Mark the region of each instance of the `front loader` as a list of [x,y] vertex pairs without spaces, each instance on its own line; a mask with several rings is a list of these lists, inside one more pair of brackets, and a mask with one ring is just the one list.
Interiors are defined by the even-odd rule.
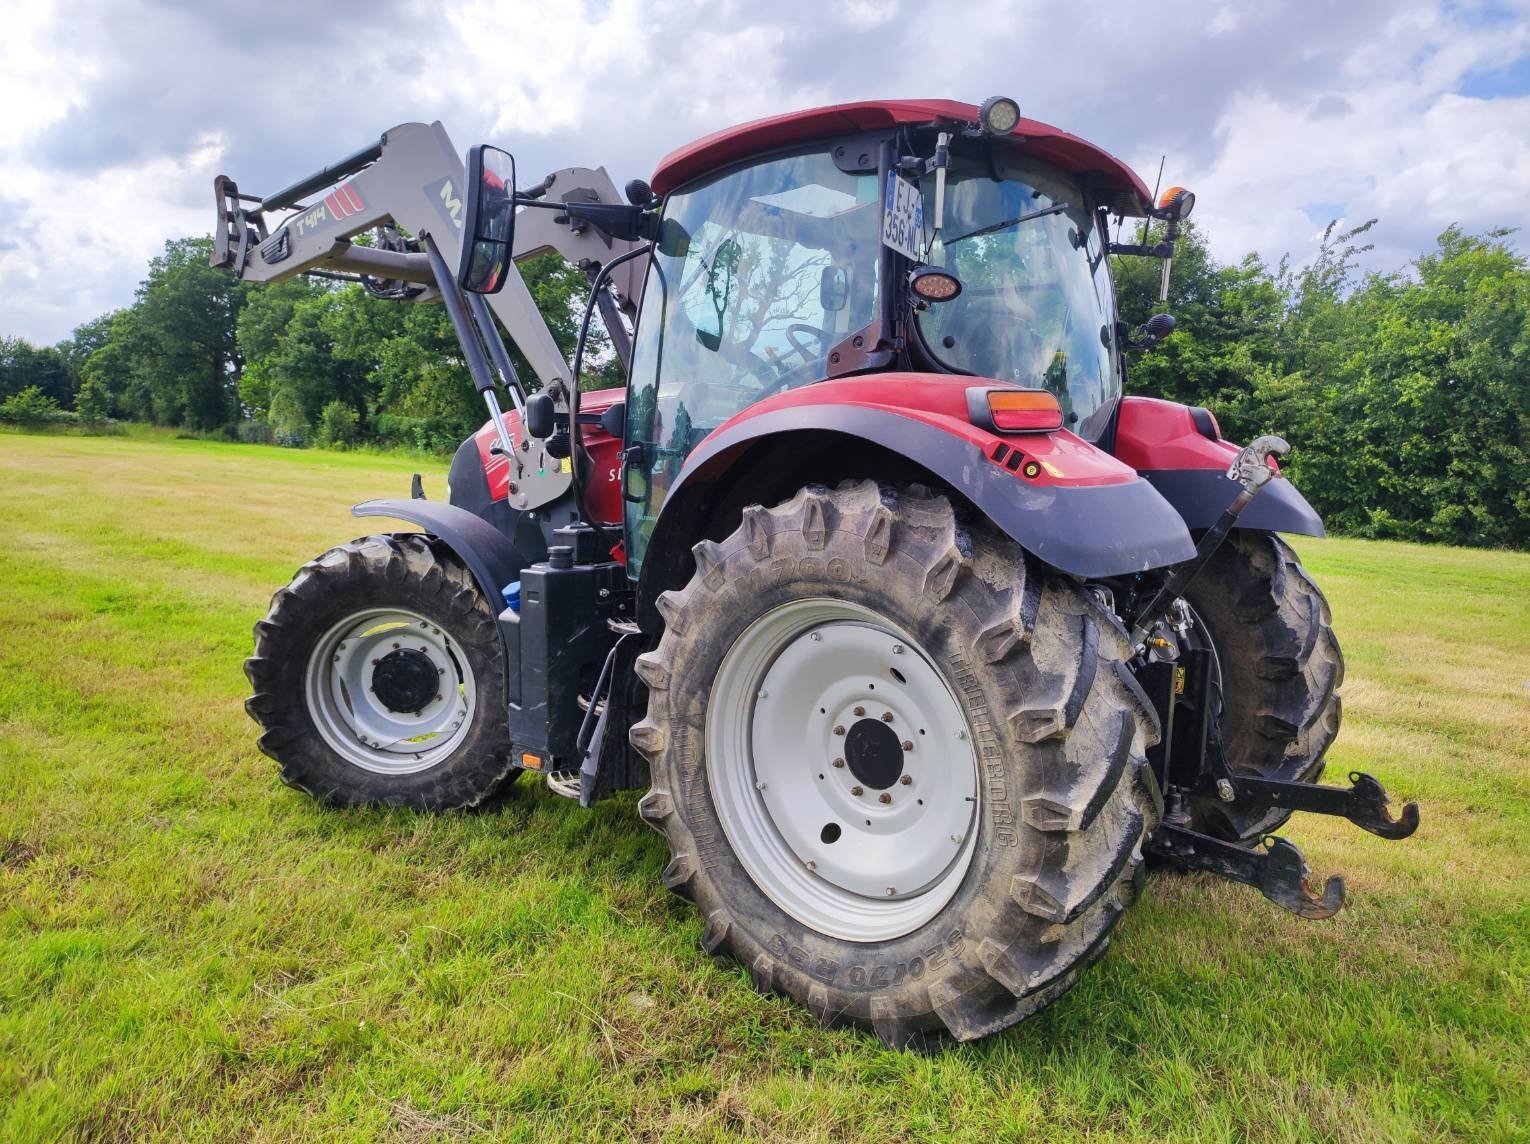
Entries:
[[[489,419],[453,458],[447,498],[368,501],[353,511],[415,526],[342,544],[303,566],[257,625],[248,708],[285,781],[327,803],[446,810],[481,805],[526,771],[585,806],[618,790],[645,789],[637,810],[670,844],[664,883],[701,910],[704,948],[744,963],[758,988],[796,998],[823,1024],[854,1023],[896,1047],[975,1039],[1013,1024],[1068,990],[1140,891],[1150,860],[1242,881],[1301,917],[1330,917],[1344,902],[1340,878],[1314,892],[1298,849],[1270,834],[1295,810],[1339,815],[1386,839],[1413,833],[1416,806],[1394,818],[1375,778],[1318,784],[1339,720],[1343,663],[1326,601],[1280,533],[1323,535],[1320,519],[1279,471],[1280,438],[1228,443],[1208,410],[1122,394],[1129,360],[1173,331],[1167,314],[1134,331],[1118,320],[1110,256],[1170,258],[1194,197],[1176,187],[1155,202],[1134,172],[1105,152],[993,98],[980,106],[932,100],[866,102],[797,113],[729,129],[677,150],[620,198],[603,170],[566,169],[521,189],[510,154],[478,145],[463,164],[439,124],[393,127],[374,145],[265,199],[219,177],[215,263],[258,282],[305,273],[354,278],[378,296],[446,306]],[[588,271],[592,286],[573,362],[563,360],[515,265],[549,249]],[[580,395],[577,384],[592,316],[599,313],[628,377],[624,388]],[[1112,242],[1125,218],[1164,222],[1156,244]],[[517,378],[500,327],[536,372],[536,387]]]

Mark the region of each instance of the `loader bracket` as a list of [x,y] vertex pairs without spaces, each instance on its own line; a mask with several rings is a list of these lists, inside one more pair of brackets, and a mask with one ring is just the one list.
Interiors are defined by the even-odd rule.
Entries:
[[1257,888],[1269,900],[1300,917],[1315,921],[1332,917],[1345,903],[1345,885],[1341,875],[1328,877],[1320,894],[1315,894],[1310,883],[1310,871],[1299,849],[1286,839],[1272,836],[1263,839],[1263,849],[1244,847],[1165,822],[1156,830],[1145,849],[1182,869],[1204,871]]

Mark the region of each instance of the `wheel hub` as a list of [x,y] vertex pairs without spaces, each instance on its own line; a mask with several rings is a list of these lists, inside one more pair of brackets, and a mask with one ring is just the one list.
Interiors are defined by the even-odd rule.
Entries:
[[435,622],[410,610],[378,608],[356,612],[332,626],[316,643],[305,672],[305,700],[320,736],[347,762],[380,774],[409,774],[434,766],[453,752],[468,733],[476,706],[476,686],[471,666],[449,635]]
[[404,649],[390,652],[381,658],[373,673],[372,688],[378,699],[391,711],[418,713],[437,693],[439,676],[432,660],[423,652],[410,649]]
[[904,755],[899,738],[888,723],[878,719],[862,718],[852,725],[845,737],[845,760],[851,773],[860,784],[878,790],[885,790],[893,786],[903,773]]
[[958,888],[972,856],[979,804],[976,762],[963,710],[933,662],[912,639],[863,607],[836,600],[803,600],[782,606],[762,617],[736,641],[721,666],[708,709],[708,767],[724,829],[754,880],[781,908],[815,929],[852,940],[875,942],[909,932],[937,914]]

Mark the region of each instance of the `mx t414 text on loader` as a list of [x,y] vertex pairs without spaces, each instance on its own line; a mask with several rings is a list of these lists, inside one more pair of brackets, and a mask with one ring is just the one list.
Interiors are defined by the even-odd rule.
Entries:
[[[455,454],[446,499],[369,500],[353,512],[417,527],[349,541],[305,563],[256,627],[247,707],[285,781],[325,802],[442,810],[479,805],[526,771],[584,805],[619,789],[646,789],[637,808],[671,848],[663,882],[702,911],[704,948],[747,965],[755,984],[902,1047],[982,1037],[1033,1013],[1071,987],[1141,889],[1148,859],[1235,879],[1303,917],[1329,917],[1344,901],[1338,877],[1314,893],[1299,850],[1271,834],[1295,809],[1342,816],[1386,839],[1413,832],[1417,808],[1392,818],[1382,786],[1361,773],[1339,788],[1316,783],[1339,725],[1343,662],[1324,597],[1278,532],[1321,536],[1321,520],[1279,471],[1280,438],[1228,443],[1209,410],[1122,394],[1129,359],[1173,330],[1166,313],[1131,331],[1118,318],[1109,260],[1119,254],[1169,260],[1194,196],[1175,187],[1155,202],[1138,176],[1098,146],[1022,115],[1002,96],[979,105],[933,100],[865,102],[794,113],[720,132],[676,151],[619,197],[603,169],[565,168],[521,189],[509,153],[477,145],[464,164],[440,125],[404,124],[336,164],[262,199],[219,177],[215,263],[250,281],[315,272],[358,279],[373,295],[445,305],[489,419]],[[588,271],[591,291],[575,360],[565,361],[517,271],[517,261],[551,250]],[[624,388],[579,394],[586,331],[598,311],[628,378]],[[1122,217],[1162,222],[1151,246],[1110,240]],[[538,374],[536,387],[517,378],[501,329]]]

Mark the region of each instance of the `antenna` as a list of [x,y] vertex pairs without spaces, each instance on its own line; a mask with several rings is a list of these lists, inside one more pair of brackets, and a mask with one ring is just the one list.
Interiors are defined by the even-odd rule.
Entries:
[[[1160,164],[1152,195],[1151,206],[1156,206],[1166,159],[1166,154],[1162,154]],[[1146,245],[1149,219],[1145,216],[1139,238],[1139,245]]]

